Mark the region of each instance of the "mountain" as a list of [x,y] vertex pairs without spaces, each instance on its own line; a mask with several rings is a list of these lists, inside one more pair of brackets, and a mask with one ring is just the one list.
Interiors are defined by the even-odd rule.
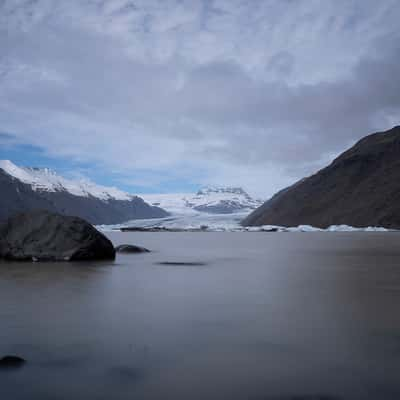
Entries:
[[20,167],[7,160],[0,160],[0,220],[4,220],[15,213],[35,209],[41,209],[84,218],[93,224],[112,224],[124,222],[131,219],[152,218],[159,218],[169,216],[166,211],[158,207],[151,206],[139,197],[128,194],[115,188],[111,188],[98,185],[90,181],[76,181],[65,178],[48,169]]
[[251,198],[242,188],[232,187],[208,187],[198,191],[196,195],[190,198],[186,199],[187,205],[197,211],[220,214],[229,214],[257,208],[261,203],[261,201]]
[[283,190],[278,193],[242,221],[242,225],[249,226],[269,225],[296,226],[306,224],[323,228],[333,225],[347,224],[356,227],[378,226],[399,229],[400,225],[400,125],[387,131],[375,133],[365,137],[333,161],[329,166]]
[[256,208],[262,204],[261,200],[254,199],[250,196],[241,188],[227,187],[207,187],[200,190],[195,194],[166,194],[142,195],[145,200],[154,205],[164,208],[171,213],[180,214],[200,212],[215,214],[231,214],[245,211],[249,211]]

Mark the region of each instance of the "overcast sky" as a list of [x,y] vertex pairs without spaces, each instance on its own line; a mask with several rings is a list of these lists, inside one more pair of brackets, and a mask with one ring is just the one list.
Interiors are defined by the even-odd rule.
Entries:
[[186,192],[206,183],[242,186],[251,193],[267,197],[277,190],[318,169],[362,136],[400,123],[400,2],[396,0],[247,0],[201,0],[180,1],[159,0],[0,0],[0,156],[24,164],[38,164],[86,175],[100,183],[116,185],[132,192]]

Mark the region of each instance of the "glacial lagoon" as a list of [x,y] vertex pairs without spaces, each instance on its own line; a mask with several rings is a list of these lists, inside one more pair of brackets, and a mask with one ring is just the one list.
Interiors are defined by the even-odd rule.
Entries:
[[0,355],[15,354],[28,360],[21,369],[0,370],[0,391],[2,399],[30,400],[71,399],[101,400],[124,399],[235,400],[400,399],[400,234],[395,232],[316,232],[304,233],[198,232],[188,233],[106,232],[115,244],[132,243],[151,249],[151,253],[126,255],[118,253],[116,262],[65,263],[0,263]]

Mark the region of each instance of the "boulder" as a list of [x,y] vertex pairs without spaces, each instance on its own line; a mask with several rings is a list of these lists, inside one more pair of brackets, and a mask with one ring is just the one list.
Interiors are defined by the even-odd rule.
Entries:
[[150,252],[150,250],[146,249],[146,248],[134,245],[124,244],[120,245],[115,247],[115,251],[119,253],[143,253]]
[[20,214],[10,218],[0,226],[0,258],[10,260],[29,261],[67,261],[115,259],[115,251],[112,242],[90,224],[81,218],[56,214],[46,211],[34,211]]
[[19,368],[23,366],[26,362],[23,358],[17,357],[19,356],[8,355],[0,359],[0,369],[10,369]]

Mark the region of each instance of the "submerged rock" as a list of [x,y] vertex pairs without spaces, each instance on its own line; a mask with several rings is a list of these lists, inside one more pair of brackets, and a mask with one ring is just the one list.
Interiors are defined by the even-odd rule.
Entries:
[[112,242],[90,224],[81,218],[56,214],[45,211],[35,211],[19,214],[10,218],[0,226],[0,258],[9,260],[30,261],[65,261],[115,259],[115,251]]
[[183,262],[173,261],[162,261],[164,262],[160,262],[156,263],[159,265],[176,266],[203,266],[207,265],[207,263],[201,262],[194,262],[186,261],[188,262],[182,261]]
[[115,247],[115,251],[119,253],[143,253],[150,252],[150,250],[146,249],[146,248],[134,245],[124,244],[120,245]]
[[17,356],[8,355],[0,359],[0,369],[6,369],[19,368],[23,366],[26,362],[26,360]]

